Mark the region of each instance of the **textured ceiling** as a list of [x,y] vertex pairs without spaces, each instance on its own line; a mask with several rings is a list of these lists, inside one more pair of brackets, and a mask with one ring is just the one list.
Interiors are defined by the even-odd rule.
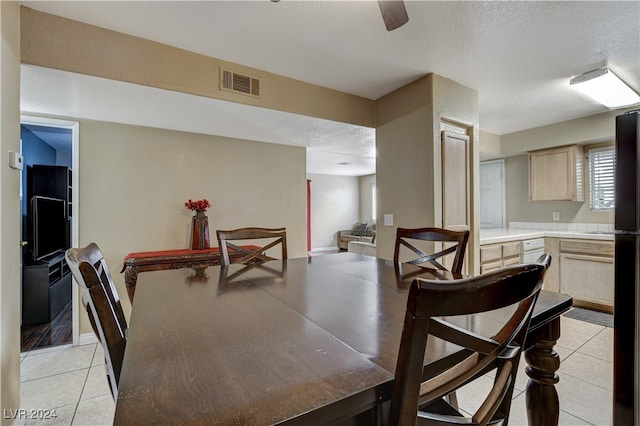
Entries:
[[[480,98],[480,129],[499,135],[607,111],[569,86],[568,81],[572,76],[607,65],[634,89],[640,92],[640,1],[494,2],[452,2],[406,1],[409,23],[393,32],[386,32],[376,1],[302,1],[282,0],[277,3],[263,1],[207,1],[185,2],[160,1],[126,2],[20,2],[28,7],[168,44],[196,52],[372,99],[377,98],[426,74],[433,72],[478,90]],[[350,140],[357,141],[357,133]]]

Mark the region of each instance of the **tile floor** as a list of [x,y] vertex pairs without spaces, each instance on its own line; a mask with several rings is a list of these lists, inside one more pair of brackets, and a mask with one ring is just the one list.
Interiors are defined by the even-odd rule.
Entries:
[[[55,409],[57,418],[48,420],[37,420],[17,419],[14,425],[80,425],[95,426],[112,424],[114,405],[105,377],[102,348],[95,344],[76,347],[63,347],[39,350],[23,353],[21,363],[21,406],[25,409]],[[564,317],[562,321],[562,336],[556,347],[561,359],[561,365],[559,371],[560,381],[556,386],[559,396],[561,410],[560,425],[565,426],[592,425],[603,426],[612,424],[612,363],[613,329]],[[524,389],[527,380],[522,360],[512,404],[510,426],[527,425],[524,398]],[[458,392],[458,399],[462,408],[472,409],[477,400],[478,390],[491,385],[491,378],[475,382]]]

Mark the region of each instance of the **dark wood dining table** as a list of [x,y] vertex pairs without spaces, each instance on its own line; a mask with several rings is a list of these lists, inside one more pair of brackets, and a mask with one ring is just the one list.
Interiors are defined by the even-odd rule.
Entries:
[[[114,424],[251,425],[380,424],[380,416],[390,398],[409,285],[414,277],[448,280],[454,278],[448,273],[350,253],[328,255],[268,262],[258,266],[236,265],[148,272],[140,274],[130,320],[127,346],[119,385]],[[571,297],[542,290],[537,303],[527,338],[525,359],[528,364],[527,408],[530,424],[550,426],[558,416],[558,400],[554,385],[558,380],[559,358],[553,347],[560,334],[560,315],[571,307]],[[429,343],[425,363],[455,364],[461,356],[461,348],[435,340]],[[501,312],[455,318],[477,332],[489,334],[497,328]]]

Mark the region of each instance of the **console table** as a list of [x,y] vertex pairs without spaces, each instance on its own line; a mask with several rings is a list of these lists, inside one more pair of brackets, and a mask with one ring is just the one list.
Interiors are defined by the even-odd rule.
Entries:
[[[120,272],[125,274],[125,282],[129,299],[133,303],[138,273],[140,272],[186,268],[203,268],[220,264],[220,255],[218,246],[213,248],[197,250],[186,249],[159,251],[141,252],[131,253],[125,256],[123,266]],[[229,256],[231,263],[236,259],[240,258],[244,255],[235,251],[229,247]],[[242,247],[250,250],[254,250],[260,248],[258,246],[248,245]]]

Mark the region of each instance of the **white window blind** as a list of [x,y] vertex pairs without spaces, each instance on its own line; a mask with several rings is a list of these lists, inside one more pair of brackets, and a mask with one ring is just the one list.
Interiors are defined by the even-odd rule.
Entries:
[[592,210],[613,209],[615,205],[614,198],[614,180],[615,158],[615,151],[613,147],[603,147],[588,150],[589,168],[590,194],[590,205]]

